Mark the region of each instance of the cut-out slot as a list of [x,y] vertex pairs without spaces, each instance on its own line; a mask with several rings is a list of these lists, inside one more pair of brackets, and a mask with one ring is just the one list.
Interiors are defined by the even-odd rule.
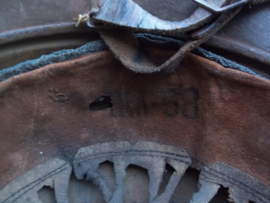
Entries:
[[162,182],[159,189],[158,195],[161,195],[164,191],[169,182],[171,176],[175,171],[175,169],[171,166],[168,164],[166,164],[165,170],[163,174]]
[[192,197],[194,193],[198,192],[198,184],[200,171],[196,169],[189,167],[181,179],[174,192],[174,193],[171,198],[169,203],[180,202],[190,202],[190,200]]
[[221,186],[217,193],[209,203],[230,203],[228,199],[229,199],[229,189]]
[[127,169],[126,170],[126,175],[124,183],[124,188],[123,203],[129,203],[133,202],[144,203],[149,203],[149,178],[148,171],[145,169],[141,167],[134,165],[129,165]]
[[256,202],[249,200],[249,203],[256,203]]
[[114,164],[108,161],[104,161],[106,162],[100,163],[99,167],[99,171],[106,177],[106,179],[108,182],[111,192],[114,192],[115,190],[115,179]]
[[114,107],[113,106],[112,101],[110,96],[105,96],[103,95],[93,101],[89,106],[90,111],[99,111],[104,110],[110,108]]
[[45,186],[41,188],[38,192],[38,196],[41,202],[44,203],[54,203],[58,202],[56,201],[54,189],[51,188],[47,186]]

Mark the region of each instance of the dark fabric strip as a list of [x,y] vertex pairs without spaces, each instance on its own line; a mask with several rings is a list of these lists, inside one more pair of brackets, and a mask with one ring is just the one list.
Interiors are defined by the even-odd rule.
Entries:
[[[81,57],[85,55],[104,50],[109,49],[102,40],[96,40],[98,41],[93,41],[86,44],[76,49],[70,49],[58,51],[47,55],[44,55],[37,59],[31,60],[26,61],[12,67],[0,70],[0,82],[5,80],[13,76],[28,72],[50,64],[75,59]],[[152,45],[160,47],[168,48],[173,49],[178,49],[183,43],[182,41],[172,38],[159,36],[151,34],[147,34],[137,33],[136,36],[139,42],[144,45]],[[266,79],[260,75],[241,65],[227,59],[221,56],[215,54],[199,47],[192,52],[210,60],[216,62],[226,68],[230,68],[257,76]]]

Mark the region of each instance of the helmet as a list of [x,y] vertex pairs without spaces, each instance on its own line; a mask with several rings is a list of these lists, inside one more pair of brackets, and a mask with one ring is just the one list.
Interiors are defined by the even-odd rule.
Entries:
[[[194,1],[131,0],[73,1],[14,1],[3,1],[1,5],[0,40],[0,156],[0,202],[149,202],[153,203],[180,202],[257,202],[270,202],[269,143],[269,113],[270,87],[268,66],[270,62],[270,40],[269,36],[270,4],[263,1]],[[79,14],[75,24],[71,19]]]

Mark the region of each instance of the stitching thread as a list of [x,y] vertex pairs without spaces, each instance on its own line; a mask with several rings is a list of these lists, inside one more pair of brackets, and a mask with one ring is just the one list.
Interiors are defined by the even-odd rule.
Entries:
[[146,153],[160,153],[176,156],[184,158],[191,158],[187,155],[176,154],[174,153],[166,152],[154,150],[125,150],[127,151],[112,152],[114,151],[110,152],[106,152],[97,154],[87,155],[83,157],[76,158],[75,160],[88,159],[90,157],[100,155],[108,155],[106,154],[110,155],[112,153],[122,153],[122,154],[131,152]]
[[[103,155],[89,158],[88,156],[87,160],[80,161],[82,162],[86,162],[90,159],[97,159],[109,156],[117,156],[126,155],[123,153],[118,153],[110,152],[112,153],[107,153]],[[142,156],[147,156],[154,157],[169,158],[175,160],[188,164],[191,164],[191,162],[186,161],[179,159],[170,157],[163,155],[145,155],[145,154]],[[135,156],[141,156],[143,155],[139,154],[137,154],[133,153],[135,154],[130,154],[128,155]]]
[[[158,151],[146,150],[142,151],[136,150],[126,150],[128,151],[117,152],[109,152],[103,153],[102,157],[97,155],[101,155],[100,154],[88,155],[74,160],[87,159],[87,160],[82,161],[85,162],[90,159],[96,159],[112,155],[113,157],[114,156],[120,156],[126,153],[134,152],[145,153],[150,152],[156,153],[160,153],[172,155],[185,158],[191,158],[188,156],[186,156],[173,153]],[[269,200],[270,200],[269,198],[265,197],[265,195],[259,192],[245,184],[236,180],[235,179],[228,176],[227,175],[213,169],[208,166],[202,162],[199,161],[199,160],[195,160],[197,161],[203,165],[211,170],[212,170],[219,174],[228,178],[229,179],[233,180],[235,182],[229,182],[232,184],[236,186],[241,188],[241,186],[237,185],[237,183],[250,190],[256,194],[262,195],[264,197]],[[164,158],[168,158],[167,156],[157,155],[146,155],[147,156],[160,157]],[[182,161],[184,160],[169,157],[169,158],[189,164],[188,162]],[[256,195],[252,194],[253,193],[246,191],[262,201],[263,201],[261,198]],[[138,156],[141,154],[130,154],[133,155]],[[113,155],[111,154],[115,153],[117,155]],[[245,191],[248,190],[243,188]],[[222,180],[226,181],[226,179],[224,179]],[[95,157],[94,156],[98,156],[97,157]],[[91,158],[91,157],[93,157],[95,158]],[[143,155],[145,156],[145,154]],[[218,177],[217,175],[216,177]],[[222,178],[221,176],[220,178]]]
[[[67,167],[63,168],[63,167],[67,165],[66,163],[52,171],[30,183],[25,186],[14,193],[3,201],[2,203],[4,203],[21,191],[27,188],[28,186],[29,188],[32,184],[36,183],[35,185],[30,188],[13,200],[12,199],[11,203],[15,201],[22,196],[32,189],[37,185],[44,181],[45,180],[57,174],[58,174],[66,169],[67,169]],[[61,169],[62,168],[64,169]],[[58,170],[60,171],[57,171]]]
[[[260,198],[262,197],[258,197],[257,194],[262,196],[268,200],[270,200],[270,199],[260,192],[255,189],[253,189],[244,183],[236,180],[236,179],[233,178],[212,168],[211,169],[208,165],[204,166],[211,170],[222,176],[220,176],[216,175],[216,174],[204,171],[205,173],[209,173],[209,174],[214,176],[218,178],[220,178],[225,181],[227,181],[232,184],[239,188],[244,190],[249,193],[263,202],[265,201]],[[200,174],[201,176],[208,177],[202,173]],[[255,195],[252,193],[253,192],[255,193]],[[227,178],[224,178],[225,176]],[[247,190],[249,189],[250,191]],[[223,175],[224,177],[222,177]],[[250,192],[251,190],[252,192]]]
[[[87,159],[82,162],[85,162],[90,159],[95,159],[108,156],[119,156],[127,154],[134,156],[143,156],[140,154],[145,153],[161,153],[163,154],[176,156],[184,158],[191,158],[188,156],[173,153],[160,151],[146,150],[126,150],[128,151],[116,152],[109,152],[97,154],[89,155],[75,159],[73,160],[76,161],[83,159]],[[270,199],[260,192],[254,189],[242,182],[238,181],[235,179],[208,166],[198,160],[195,160],[202,164],[209,169],[217,174],[212,173],[208,172],[205,171],[206,175],[207,173],[228,182],[237,187],[244,190],[250,194],[251,194],[256,198],[257,198],[261,201],[265,201],[260,197],[257,196],[260,195],[269,200],[270,200]],[[47,174],[36,180],[30,183],[19,190],[17,191],[6,199],[5,198],[4,202],[8,200],[14,196],[21,191],[30,186],[34,183],[37,183],[32,187],[30,188],[15,199],[11,202],[13,202],[22,196],[33,188],[44,180],[49,178],[57,174],[58,174],[66,169],[66,167],[64,168],[62,167],[66,166],[66,162],[65,164]],[[190,164],[190,162],[184,161],[180,159],[170,157],[163,155],[154,155],[150,154],[145,156],[168,158],[183,162],[183,163]],[[208,177],[201,172],[200,176],[204,177]],[[254,191],[255,195],[253,193]],[[111,155],[114,154],[116,155]],[[247,190],[249,189],[250,191]]]

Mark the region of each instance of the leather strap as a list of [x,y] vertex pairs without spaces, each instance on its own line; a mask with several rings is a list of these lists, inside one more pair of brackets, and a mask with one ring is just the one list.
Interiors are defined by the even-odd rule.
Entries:
[[[214,34],[218,31],[240,11],[242,7],[235,8],[222,14],[211,24],[192,34],[191,35],[191,39],[187,40],[181,48],[171,58],[160,65],[155,64],[149,60],[142,50],[133,33],[133,31],[145,31],[155,33],[180,33],[190,31],[196,29],[213,19],[216,15],[201,7],[200,7],[188,18],[179,22],[173,22],[161,20],[144,10],[131,0],[117,0],[113,3],[107,0],[107,1],[100,3],[95,2],[95,8],[90,11],[90,16],[93,16],[92,23],[109,23],[109,25],[114,25],[122,26],[122,28],[103,29],[99,30],[100,35],[113,53],[117,59],[119,59],[124,66],[133,71],[139,73],[173,72],[178,66],[185,54],[205,42]],[[212,3],[217,7],[221,7],[228,4],[229,2],[225,0],[217,0]],[[264,3],[264,0],[259,1]],[[254,3],[258,3],[256,0]],[[91,26],[89,21],[89,26]],[[235,1],[230,2],[234,3]]]
[[[99,3],[101,6],[99,11],[97,12],[97,6],[94,10],[96,13],[94,13],[92,8],[89,16],[93,15],[92,21],[94,24],[99,23],[107,24],[116,26],[120,26],[132,29],[138,31],[143,31],[166,34],[167,33],[181,33],[189,31],[196,29],[209,22],[216,16],[213,13],[201,7],[195,10],[195,12],[189,17],[181,21],[176,22],[163,20],[156,17],[146,11],[134,2],[131,0],[116,0],[112,1],[108,0],[103,3]],[[214,0],[213,3],[215,6],[220,7],[228,2],[228,0]],[[98,4],[97,3],[96,1],[94,5]]]
[[157,65],[151,62],[142,50],[134,35],[132,30],[124,29],[102,30],[98,31],[105,42],[114,54],[116,58],[120,60],[123,65],[134,72],[143,73],[169,72],[173,72],[179,65],[181,61],[185,54],[198,46],[209,39],[211,35],[215,33],[222,27],[239,12],[241,8],[237,8],[233,10],[223,14],[210,26],[197,33],[192,36],[197,38],[193,40],[188,40],[171,58],[160,65]]

